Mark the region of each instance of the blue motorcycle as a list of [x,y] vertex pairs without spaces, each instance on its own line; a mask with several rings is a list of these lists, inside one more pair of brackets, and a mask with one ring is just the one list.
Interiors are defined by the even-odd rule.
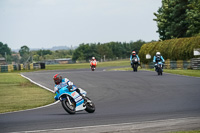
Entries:
[[162,75],[163,69],[163,64],[164,66],[163,62],[159,61],[157,64],[157,71],[158,75]]
[[95,106],[93,102],[87,97],[86,96],[87,92],[83,90],[80,88],[79,87],[80,93],[80,95],[78,92],[74,91],[69,91],[74,87],[76,86],[72,85],[69,85],[71,86],[66,86],[60,89],[56,92],[56,96],[53,98],[56,100],[60,100],[62,105],[66,112],[68,112],[70,114],[74,114],[78,111],[80,111],[84,110],[89,113],[93,113],[95,110]]

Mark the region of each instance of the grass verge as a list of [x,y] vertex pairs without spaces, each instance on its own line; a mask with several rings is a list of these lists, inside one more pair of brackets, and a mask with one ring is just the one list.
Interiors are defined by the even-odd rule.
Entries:
[[[200,77],[200,70],[192,70],[178,69],[164,69],[163,71],[166,73],[176,74],[181,75],[189,76]],[[123,67],[125,68],[121,68],[109,69],[107,70],[121,70],[130,71],[134,70],[130,67]],[[145,70],[154,71],[154,69],[141,69],[139,66],[139,70]]]
[[[79,69],[90,68],[90,64],[88,63],[77,63],[75,64],[62,64],[46,65],[45,71],[46,70],[54,70],[69,69]],[[126,66],[130,65],[130,61],[127,59],[123,60],[112,61],[106,62],[99,62],[98,61],[97,68],[100,67],[104,67],[119,66]]]
[[35,85],[26,79],[25,79],[22,77],[17,73],[0,73],[0,113],[10,112],[15,111],[24,110],[41,106],[49,104],[54,102],[54,94],[50,92]]
[[183,131],[171,132],[169,133],[200,133],[200,130],[196,130],[198,131]]

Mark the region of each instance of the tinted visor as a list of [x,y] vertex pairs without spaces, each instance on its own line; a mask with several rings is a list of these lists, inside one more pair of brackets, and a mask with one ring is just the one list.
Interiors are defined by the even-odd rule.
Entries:
[[60,79],[58,78],[54,78],[55,85],[56,84],[60,84]]

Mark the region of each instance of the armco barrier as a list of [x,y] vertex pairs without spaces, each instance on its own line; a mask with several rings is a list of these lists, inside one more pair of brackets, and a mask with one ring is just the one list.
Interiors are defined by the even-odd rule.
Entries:
[[[194,66],[192,67],[191,63],[192,61],[186,61],[180,60],[176,61],[172,61],[168,59],[165,61],[164,68],[167,69],[191,69],[191,68],[195,69],[199,68],[200,70],[200,58],[197,62],[197,60],[193,60],[193,63],[195,65],[196,65],[196,67]],[[150,69],[148,68],[154,68],[154,63],[152,62],[148,64],[143,64],[143,63],[141,64],[142,68]]]
[[192,62],[192,67],[191,65],[192,69],[200,69],[200,58],[194,58],[190,61]]
[[8,72],[8,66],[6,65],[1,65],[1,72]]
[[32,64],[28,64],[24,65],[22,64],[12,65],[0,65],[0,72],[11,72],[17,70],[26,70],[41,69],[45,69],[45,63],[30,63]]

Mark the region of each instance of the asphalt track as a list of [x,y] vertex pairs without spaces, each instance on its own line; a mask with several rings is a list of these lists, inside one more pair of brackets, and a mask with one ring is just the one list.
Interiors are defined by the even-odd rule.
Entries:
[[[49,132],[54,128],[53,132],[60,129],[68,130],[79,127],[86,127],[93,128],[99,125],[112,125],[119,128],[120,125],[129,125],[129,123],[133,123],[152,122],[156,121],[159,123],[164,120],[180,120],[190,118],[195,118],[199,120],[195,122],[195,127],[189,128],[187,129],[200,129],[200,125],[199,121],[200,115],[200,78],[181,76],[163,73],[165,74],[162,76],[158,76],[155,72],[143,71],[134,72],[128,71],[103,71],[103,68],[93,72],[89,70],[84,69],[80,70],[67,70],[47,71],[43,71],[24,73],[23,74],[38,83],[53,90],[54,83],[52,79],[54,74],[59,73],[73,81],[75,85],[82,88],[88,92],[88,95],[96,105],[96,111],[92,115],[84,111],[78,112],[74,115],[69,115],[61,106],[60,102],[50,106],[38,109],[10,113],[0,114],[0,133],[11,132],[34,131],[42,131]],[[101,126],[103,127],[97,131],[100,132],[107,127]],[[84,128],[79,128],[79,131]]]

